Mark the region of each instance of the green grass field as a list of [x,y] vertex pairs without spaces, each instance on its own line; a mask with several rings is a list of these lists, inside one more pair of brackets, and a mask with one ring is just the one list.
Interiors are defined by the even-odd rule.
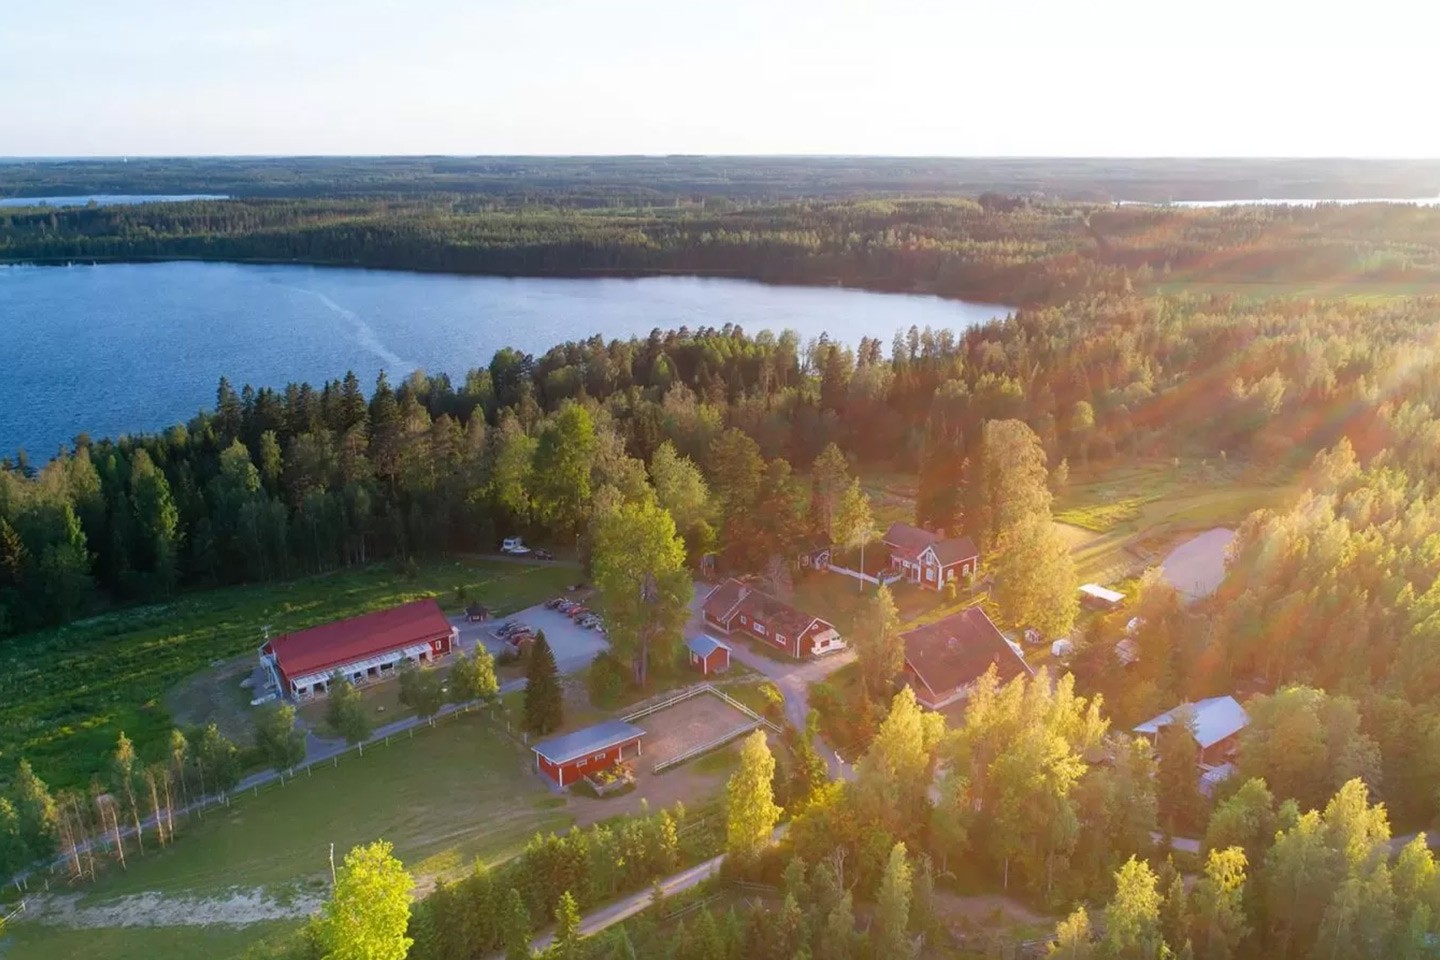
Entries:
[[[186,824],[174,846],[132,858],[128,872],[113,870],[84,892],[79,908],[128,895],[150,893],[191,898],[221,897],[236,888],[260,888],[279,898],[300,890],[323,896],[332,841],[338,858],[355,845],[382,838],[390,841],[413,874],[423,877],[461,874],[478,858],[490,863],[514,855],[538,831],[562,830],[572,823],[565,799],[552,795],[528,772],[529,756],[520,746],[500,736],[477,712],[366,751],[363,757],[348,755],[331,768],[321,767],[284,787],[272,787]],[[17,957],[156,957],[225,960],[295,923],[265,922],[238,929],[160,927],[77,931],[31,923],[16,925]]]
[[259,648],[265,624],[274,634],[351,616],[426,596],[438,596],[446,607],[452,606],[457,585],[503,614],[552,596],[577,576],[574,568],[475,561],[452,561],[422,565],[415,580],[404,578],[389,564],[282,583],[234,587],[185,595],[171,603],[117,611],[52,630],[10,638],[0,645],[0,780],[23,755],[52,786],[82,786],[103,765],[121,729],[136,741],[144,755],[156,751],[174,721],[161,702],[166,692],[192,674]]
[[298,921],[274,921],[242,928],[206,927],[66,929],[32,924],[17,924],[0,935],[0,960],[96,960],[229,960],[244,957],[248,960],[261,960],[280,955],[278,951],[299,925]]
[[1181,461],[1178,467],[1171,461],[1141,463],[1094,472],[1076,471],[1069,485],[1057,499],[1055,517],[1071,546],[1081,580],[1112,584],[1160,561],[1165,551],[1184,536],[1219,526],[1235,527],[1254,510],[1282,505],[1294,494],[1290,475],[1276,471],[1258,471],[1245,465],[1215,461]]

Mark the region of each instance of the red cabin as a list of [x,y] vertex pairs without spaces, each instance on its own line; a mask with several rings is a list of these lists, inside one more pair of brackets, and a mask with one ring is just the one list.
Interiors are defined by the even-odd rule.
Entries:
[[707,624],[729,636],[744,635],[769,644],[798,659],[822,655],[843,649],[846,645],[833,624],[797,609],[735,579],[730,579],[716,587],[706,598],[702,607],[703,619]]

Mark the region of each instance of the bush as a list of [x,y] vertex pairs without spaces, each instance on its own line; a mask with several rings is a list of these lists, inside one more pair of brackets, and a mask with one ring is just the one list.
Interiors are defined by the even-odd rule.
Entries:
[[944,590],[944,597],[947,602],[955,602],[958,597],[957,585],[953,580],[946,583]]
[[587,672],[586,681],[591,701],[596,706],[607,708],[617,705],[623,697],[627,687],[628,673],[624,665],[607,649],[598,654]]

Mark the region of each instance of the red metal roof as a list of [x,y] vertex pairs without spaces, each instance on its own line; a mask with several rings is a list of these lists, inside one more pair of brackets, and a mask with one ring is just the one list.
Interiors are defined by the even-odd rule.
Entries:
[[312,674],[381,653],[450,636],[451,626],[435,599],[429,598],[275,637],[269,643],[283,673],[290,678]]

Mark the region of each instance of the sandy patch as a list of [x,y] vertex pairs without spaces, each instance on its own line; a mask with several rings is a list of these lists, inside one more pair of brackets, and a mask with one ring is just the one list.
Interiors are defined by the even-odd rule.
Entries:
[[311,894],[298,894],[281,899],[262,890],[237,888],[228,894],[206,898],[182,896],[174,897],[154,892],[131,895],[91,906],[79,906],[84,894],[40,896],[27,901],[27,919],[49,925],[83,929],[90,928],[188,926],[226,926],[241,927],[265,921],[303,918],[315,912],[323,900]]
[[1225,528],[1215,528],[1198,535],[1174,548],[1161,563],[1164,579],[1192,601],[1213,594],[1224,579],[1227,550],[1235,535],[1235,531]]

